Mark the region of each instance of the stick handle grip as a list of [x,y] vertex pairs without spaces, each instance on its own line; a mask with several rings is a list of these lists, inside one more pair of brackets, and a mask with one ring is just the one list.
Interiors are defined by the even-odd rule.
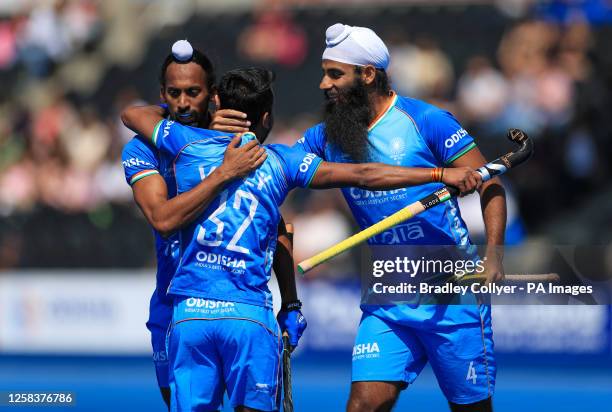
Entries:
[[285,331],[282,336],[283,344],[283,412],[294,412],[292,393],[291,368],[290,357],[291,359],[291,350],[288,333]]

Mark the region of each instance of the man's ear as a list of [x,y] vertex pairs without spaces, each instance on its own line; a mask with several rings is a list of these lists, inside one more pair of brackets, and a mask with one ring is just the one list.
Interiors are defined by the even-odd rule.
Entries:
[[370,85],[374,84],[375,79],[376,75],[376,69],[373,65],[368,65],[363,68],[363,69],[361,73],[362,80],[366,85]]
[[261,122],[262,126],[267,129],[270,129],[272,125],[272,119],[270,113],[271,112],[265,112],[262,117]]
[[164,94],[165,88],[166,87],[162,86],[160,88],[160,101],[163,103],[167,103],[165,97],[164,98],[165,92]]

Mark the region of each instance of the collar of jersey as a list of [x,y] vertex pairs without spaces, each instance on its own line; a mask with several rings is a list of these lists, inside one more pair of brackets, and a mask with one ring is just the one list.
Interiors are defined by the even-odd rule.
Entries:
[[381,121],[391,109],[395,104],[397,100],[397,95],[394,91],[390,92],[392,93],[393,98],[386,109],[378,116],[372,122],[368,128],[368,131],[372,131]]

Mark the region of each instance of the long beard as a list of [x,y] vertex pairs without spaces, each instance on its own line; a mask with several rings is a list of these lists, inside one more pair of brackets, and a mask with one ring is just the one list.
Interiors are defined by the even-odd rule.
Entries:
[[372,110],[365,85],[358,78],[353,85],[344,90],[339,90],[338,97],[335,101],[330,100],[326,93],[326,99],[323,115],[327,140],[338,148],[344,153],[348,155],[356,162],[364,162],[369,159],[368,138],[368,127],[372,114]]

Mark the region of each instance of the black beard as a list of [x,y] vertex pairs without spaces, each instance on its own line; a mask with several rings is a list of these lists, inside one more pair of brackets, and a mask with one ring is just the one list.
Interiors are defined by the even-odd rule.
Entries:
[[355,83],[347,89],[338,91],[338,98],[334,101],[330,100],[326,92],[325,96],[326,100],[323,115],[326,136],[328,141],[339,148],[342,152],[350,156],[355,162],[365,162],[369,159],[368,138],[368,129],[372,111],[366,88],[361,79],[356,79]]

